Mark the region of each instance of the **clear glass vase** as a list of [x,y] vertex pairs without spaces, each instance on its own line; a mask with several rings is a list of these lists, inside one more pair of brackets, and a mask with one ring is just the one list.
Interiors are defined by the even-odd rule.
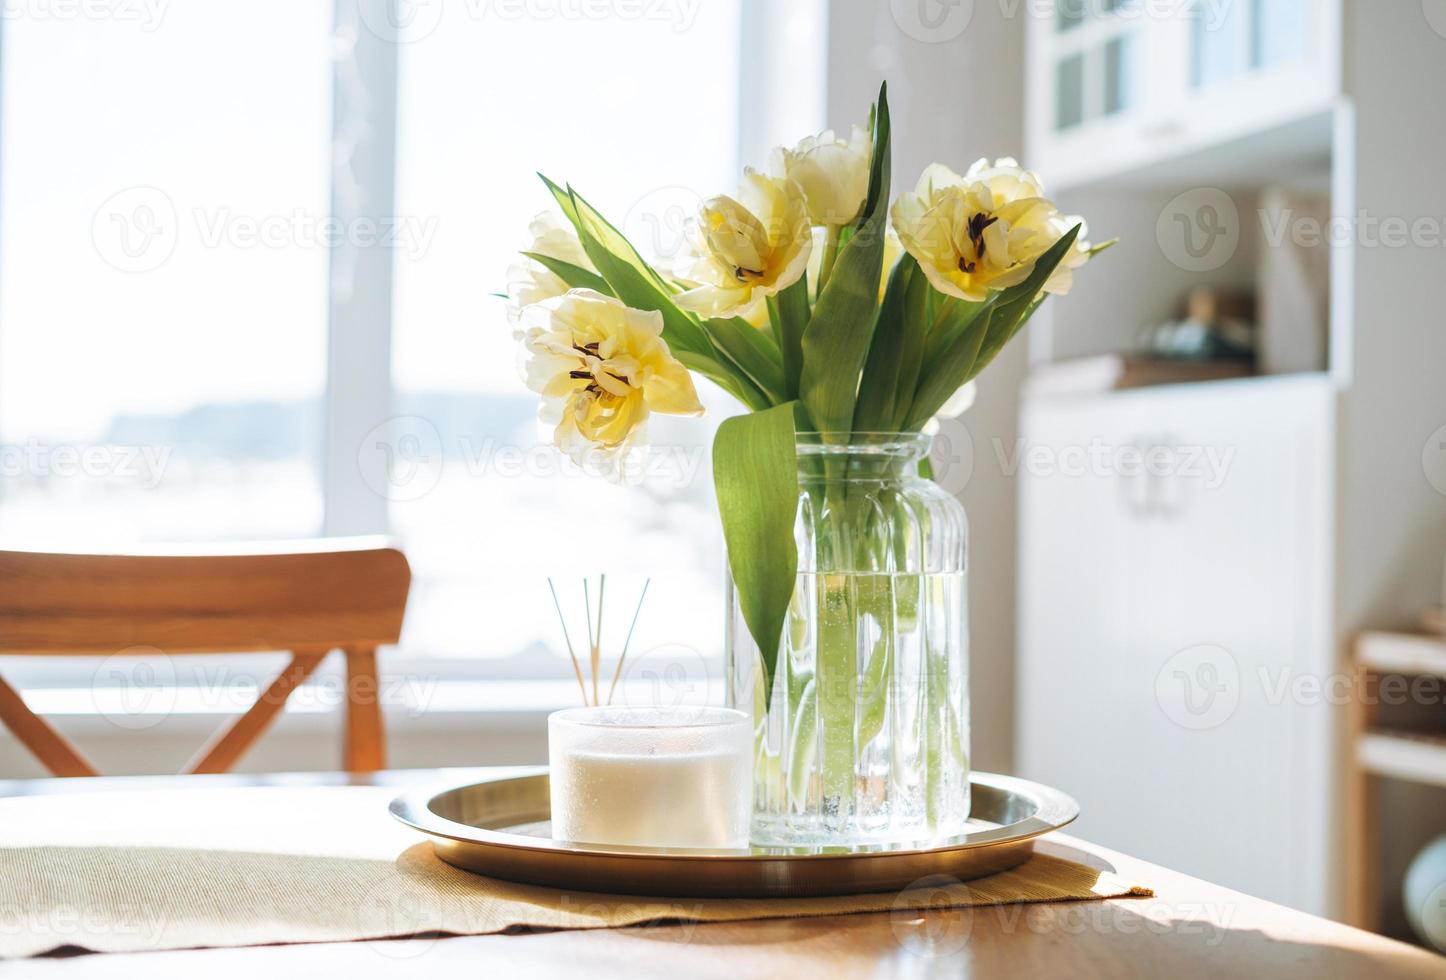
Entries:
[[918,473],[931,439],[918,433],[855,434],[841,441],[825,435],[800,433],[797,446],[800,495],[795,530],[799,569],[776,665],[770,703],[764,708],[763,661],[744,621],[728,575],[727,661],[729,705],[751,713],[755,734],[755,780],[751,839],[755,844],[789,846],[896,844],[936,840],[963,832],[970,811],[966,569],[967,527],[963,507],[948,492]]

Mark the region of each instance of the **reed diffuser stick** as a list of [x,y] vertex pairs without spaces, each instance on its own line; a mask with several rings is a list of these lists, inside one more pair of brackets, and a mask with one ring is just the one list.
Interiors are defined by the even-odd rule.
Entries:
[[645,582],[636,607],[621,653],[617,662],[609,690],[608,702],[610,706],[621,674],[633,633],[645,598],[651,581],[650,577]]
[[[547,580],[582,697],[583,705],[587,707],[601,706],[600,683],[606,573],[599,575],[597,612],[594,618],[591,596],[591,583],[583,578],[585,620],[587,629],[589,670],[591,691],[589,694],[589,679],[585,679],[581,667],[581,662],[574,649],[555,585],[551,577]],[[607,702],[611,704],[620,679],[634,632],[651,582],[650,578],[645,581],[616,664],[609,688]]]
[[594,642],[591,649],[591,673],[593,702],[595,706],[599,704],[598,679],[601,655],[602,629],[604,606],[604,594],[606,577],[605,573],[600,573],[599,580],[599,593],[596,628],[594,632]]
[[579,662],[575,654],[566,625],[565,618],[562,612],[553,581],[549,576],[548,583],[563,632],[567,648],[585,706],[587,702],[587,693],[580,668]]

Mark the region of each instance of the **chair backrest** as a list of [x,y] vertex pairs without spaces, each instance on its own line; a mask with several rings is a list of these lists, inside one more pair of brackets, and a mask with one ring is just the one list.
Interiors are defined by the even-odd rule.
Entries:
[[[348,666],[347,769],[367,772],[385,767],[375,650],[399,640],[411,574],[404,554],[379,539],[366,538],[145,553],[71,554],[0,550],[0,654],[53,656],[113,654],[136,648],[159,650],[162,654],[293,652],[292,660],[248,712],[218,734],[188,768],[191,773],[228,770],[271,723],[289,695],[333,649],[345,651]],[[56,775],[94,775],[95,771],[70,744],[31,711],[13,688],[0,678],[0,718]]]

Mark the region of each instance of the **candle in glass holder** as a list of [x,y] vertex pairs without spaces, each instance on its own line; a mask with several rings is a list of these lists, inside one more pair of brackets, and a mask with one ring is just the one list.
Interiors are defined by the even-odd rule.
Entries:
[[574,843],[679,848],[735,849],[747,847],[752,789],[752,729],[747,715],[727,708],[676,708],[590,707],[558,711],[549,717],[549,737],[552,837]]

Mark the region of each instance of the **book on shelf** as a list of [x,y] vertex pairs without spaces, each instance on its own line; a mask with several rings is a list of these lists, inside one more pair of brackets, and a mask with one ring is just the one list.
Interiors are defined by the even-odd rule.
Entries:
[[1128,354],[1106,354],[1077,358],[1040,365],[1033,368],[1025,383],[1025,390],[1032,394],[1080,394],[1170,384],[1189,383],[1246,377],[1253,374],[1252,364],[1244,361],[1213,361],[1176,359]]

